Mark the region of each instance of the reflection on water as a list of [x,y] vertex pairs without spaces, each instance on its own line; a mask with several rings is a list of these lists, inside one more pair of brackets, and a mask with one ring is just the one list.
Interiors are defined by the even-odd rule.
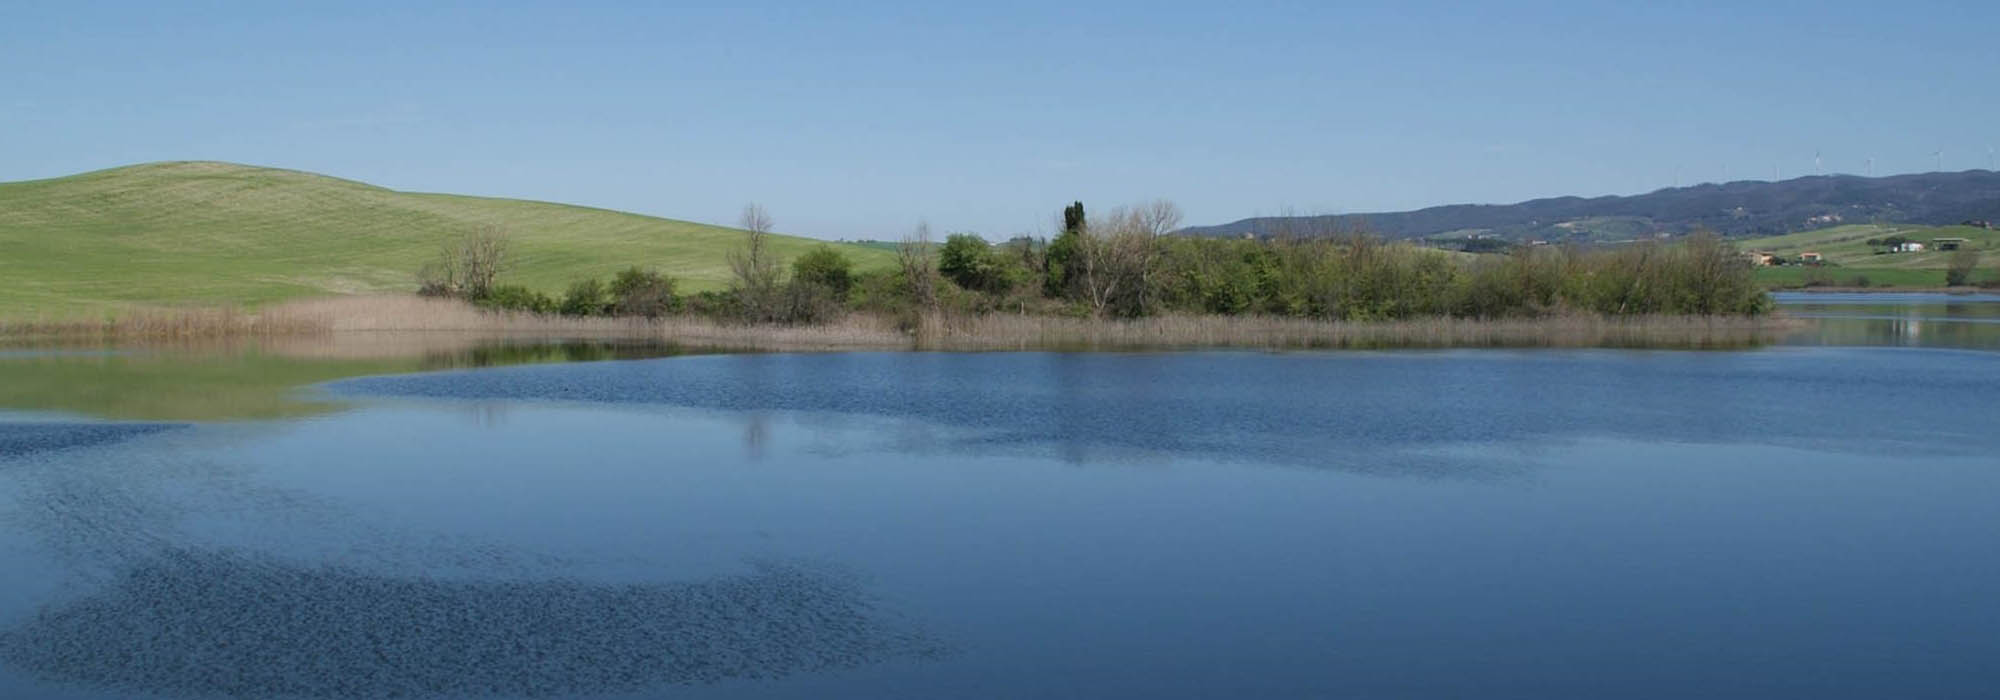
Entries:
[[517,364],[576,362],[670,356],[681,352],[681,348],[652,341],[609,339],[576,340],[443,334],[382,333],[307,339],[240,340],[132,347],[113,352],[71,349],[13,350],[0,356],[0,409],[65,413],[126,420],[176,421],[284,418],[320,414],[339,408],[341,404],[300,396],[301,387],[342,377]]
[[1787,315],[1808,320],[1808,324],[1785,339],[1787,343],[1801,345],[1888,346],[2000,350],[2000,295],[1982,294],[1957,295],[1913,293],[1786,293],[1778,295],[1779,309]]

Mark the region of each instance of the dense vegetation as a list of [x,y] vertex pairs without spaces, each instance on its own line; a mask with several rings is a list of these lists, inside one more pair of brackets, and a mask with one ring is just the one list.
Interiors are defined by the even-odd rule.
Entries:
[[1968,221],[2000,221],[2000,172],[1973,170],[1869,178],[1849,175],[1811,176],[1776,182],[1744,181],[1673,188],[1632,196],[1544,198],[1506,205],[1449,205],[1412,211],[1331,216],[1290,216],[1251,218],[1223,225],[1187,229],[1189,234],[1221,237],[1272,236],[1339,231],[1361,225],[1390,238],[1418,238],[1454,232],[1482,232],[1518,241],[1615,240],[1707,230],[1730,236],[1774,235],[1821,228],[1842,223],[1892,222],[1938,226]]
[[[559,300],[507,285],[462,283],[448,289],[429,283],[431,293],[458,293],[490,307],[579,315],[651,315],[679,311],[754,323],[816,323],[850,310],[891,314],[913,325],[929,317],[1005,312],[1134,319],[1169,312],[1229,315],[1249,314],[1340,321],[1379,321],[1434,317],[1498,319],[1569,313],[1727,315],[1761,314],[1769,308],[1768,296],[1754,283],[1750,262],[1732,246],[1713,234],[1699,233],[1672,245],[1645,243],[1593,251],[1557,246],[1521,246],[1502,254],[1474,255],[1429,249],[1354,232],[1344,236],[1243,240],[1172,236],[1181,214],[1171,203],[1158,202],[1091,218],[1079,202],[1063,210],[1064,229],[1051,240],[1020,237],[995,245],[973,234],[953,234],[937,245],[923,228],[900,246],[895,269],[858,271],[842,251],[823,245],[786,264],[768,248],[769,216],[753,204],[743,215],[744,242],[727,256],[734,277],[729,289],[679,297],[671,279],[636,267],[606,285],[594,279],[577,280]],[[469,240],[446,248],[437,267],[498,269],[467,258],[467,252],[492,248]]]

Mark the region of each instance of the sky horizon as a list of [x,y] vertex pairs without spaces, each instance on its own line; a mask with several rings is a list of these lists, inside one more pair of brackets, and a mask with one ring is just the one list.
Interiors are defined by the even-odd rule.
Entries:
[[15,85],[0,94],[0,181],[39,179],[158,160],[216,160],[309,171],[397,189],[545,200],[728,225],[746,201],[763,203],[783,231],[826,238],[899,238],[922,219],[939,231],[1048,234],[1063,203],[1082,199],[1093,211],[1162,197],[1180,203],[1191,226],[1283,213],[1355,213],[1575,195],[1635,194],[1703,182],[1994,168],[2000,95],[1992,87],[2000,9],[1976,3],[1838,3],[1635,7],[1539,2],[1502,9],[1444,4],[1324,7],[1314,4],[1023,3],[973,8],[866,2],[837,10],[802,4],[702,7],[593,2],[552,9],[516,3],[445,8],[359,2],[310,7],[217,3],[182,8],[120,3],[26,3],[0,9],[0,54]]

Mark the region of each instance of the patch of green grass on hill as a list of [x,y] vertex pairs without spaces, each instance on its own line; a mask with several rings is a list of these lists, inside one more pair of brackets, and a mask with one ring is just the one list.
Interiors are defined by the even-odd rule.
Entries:
[[[165,162],[125,167],[54,179],[0,183],[0,318],[59,318],[100,314],[135,306],[230,304],[251,306],[304,296],[413,291],[415,271],[449,238],[490,225],[502,227],[511,239],[514,267],[500,280],[555,294],[576,278],[605,277],[632,264],[654,267],[677,279],[684,291],[722,288],[728,277],[726,252],[741,242],[740,230],[607,210],[532,201],[400,192],[351,181],[296,171],[211,162]],[[894,253],[871,247],[833,243],[863,270],[892,266]],[[773,248],[788,260],[823,242],[781,235]]]

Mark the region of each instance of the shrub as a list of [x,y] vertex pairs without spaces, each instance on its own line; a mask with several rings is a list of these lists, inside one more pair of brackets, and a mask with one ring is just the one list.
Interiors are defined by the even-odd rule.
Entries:
[[845,301],[854,285],[853,264],[846,256],[829,246],[821,245],[793,262],[793,284],[806,284],[820,287],[823,293],[838,301]]
[[1977,250],[1966,248],[1960,248],[1950,256],[1947,263],[1946,278],[1946,286],[1963,286],[1969,284],[1979,262],[1980,254]]
[[590,278],[572,283],[568,288],[560,305],[561,314],[575,316],[587,316],[604,315],[608,310],[610,305],[604,285],[598,279]]
[[617,274],[609,286],[609,301],[612,313],[622,316],[640,316],[655,318],[668,312],[676,306],[673,280],[655,271],[633,266]]
[[524,311],[541,314],[555,313],[558,309],[558,303],[548,295],[530,290],[521,285],[503,285],[492,288],[485,297],[475,300],[475,304],[484,308],[499,310]]

